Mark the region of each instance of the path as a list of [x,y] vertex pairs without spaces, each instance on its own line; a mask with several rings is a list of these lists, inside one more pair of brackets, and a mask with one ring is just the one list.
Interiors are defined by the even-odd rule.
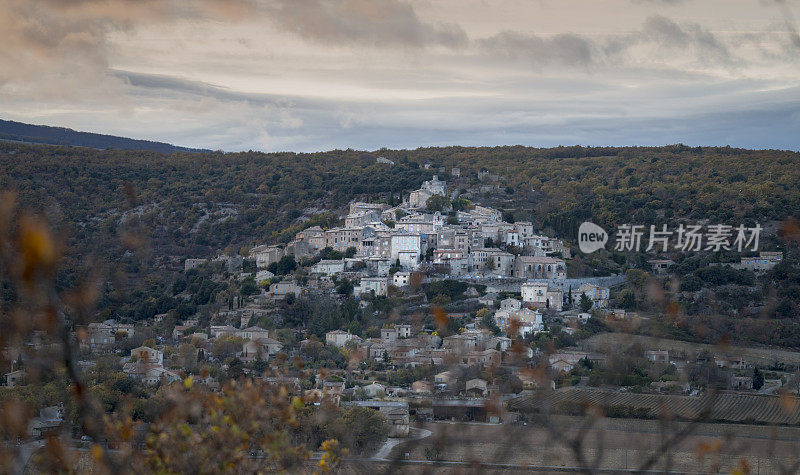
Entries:
[[412,436],[405,438],[388,438],[381,448],[369,459],[379,461],[389,461],[388,457],[394,447],[400,444],[414,440],[419,440],[427,437],[431,435],[431,431],[426,429],[416,428],[410,428]]

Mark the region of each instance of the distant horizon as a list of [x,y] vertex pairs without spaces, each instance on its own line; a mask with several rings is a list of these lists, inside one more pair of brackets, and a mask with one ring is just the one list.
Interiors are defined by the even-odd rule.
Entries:
[[[198,149],[196,150],[180,150],[185,153],[212,153],[220,151],[224,153],[240,153],[255,152],[268,154],[273,153],[292,153],[303,154],[324,153],[339,150],[351,150],[376,153],[382,150],[397,151],[412,150],[428,148],[443,148],[454,147],[475,148],[520,147],[546,149],[551,149],[561,147],[612,148],[658,148],[679,145],[690,147],[715,148],[724,148],[728,147],[738,149],[756,151],[777,151],[800,152],[800,148],[771,148],[767,147],[759,148],[734,146],[729,144],[722,145],[696,144],[677,142],[652,145],[636,144],[584,144],[576,143],[570,144],[544,145],[516,143],[473,145],[458,144],[426,145],[399,147],[379,147],[375,148],[361,147],[332,148],[316,150],[266,150],[246,149],[236,150],[210,149],[202,150],[201,147],[190,144],[165,142],[149,138],[123,135],[115,135],[102,132],[76,129],[68,126],[58,126],[42,123],[26,123],[24,124],[40,127],[53,127],[66,129],[81,134],[94,134],[137,141],[146,141],[160,144],[164,144],[183,149]],[[10,142],[27,143],[35,145],[46,145],[57,146],[70,144],[52,144],[40,142],[30,142],[10,140],[0,138],[0,141]],[[0,120],[10,120],[1,116]],[[96,147],[86,146],[91,149]]]

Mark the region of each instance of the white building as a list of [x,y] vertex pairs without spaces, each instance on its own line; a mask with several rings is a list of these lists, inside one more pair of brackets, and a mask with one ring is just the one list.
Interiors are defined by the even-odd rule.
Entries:
[[339,347],[343,347],[350,341],[359,341],[360,339],[358,336],[341,330],[335,330],[330,332],[326,333],[326,344],[329,345]]
[[336,275],[344,272],[345,264],[343,260],[321,260],[312,267],[312,274],[332,275]]
[[401,266],[408,268],[414,268],[418,265],[420,256],[423,252],[422,245],[422,238],[420,234],[404,233],[399,233],[391,236],[390,259],[393,261],[400,261]]
[[411,278],[411,272],[405,271],[397,271],[392,277],[393,284],[398,287],[403,287],[409,285]]
[[391,279],[386,277],[364,277],[356,288],[354,288],[354,295],[357,297],[363,294],[369,294],[373,292],[377,296],[386,296],[387,294]]

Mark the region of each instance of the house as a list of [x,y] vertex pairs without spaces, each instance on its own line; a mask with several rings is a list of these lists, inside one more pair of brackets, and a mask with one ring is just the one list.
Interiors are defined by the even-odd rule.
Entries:
[[411,208],[421,209],[426,207],[428,199],[433,196],[436,195],[446,196],[447,192],[446,182],[439,180],[437,175],[434,175],[431,180],[423,182],[422,187],[419,189],[411,192],[408,202]]
[[393,261],[399,261],[401,266],[405,268],[415,268],[419,262],[420,255],[424,252],[422,244],[422,236],[418,233],[399,232],[390,236],[390,249],[389,258]]
[[360,342],[358,345],[358,351],[366,358],[377,360],[382,360],[390,347],[390,344],[376,338],[370,338]]
[[398,334],[398,338],[410,338],[411,336],[411,325],[409,324],[398,324],[394,326],[397,330]]
[[497,294],[495,293],[487,293],[487,294],[481,297],[479,297],[478,302],[480,304],[490,308],[494,307],[497,299]]
[[429,234],[434,234],[445,225],[445,217],[438,211],[432,214],[424,214],[420,213],[408,215],[403,217],[395,223],[395,229],[410,233]]
[[246,362],[254,360],[260,356],[261,358],[266,359],[276,354],[282,350],[283,344],[276,340],[269,338],[262,338],[244,342],[240,359]]
[[563,372],[568,372],[581,361],[585,359],[597,364],[603,364],[607,360],[605,356],[600,354],[577,351],[563,351],[561,352],[551,354],[548,358],[549,366],[555,370]]
[[410,419],[408,407],[402,408],[397,407],[393,408],[382,408],[378,411],[385,417],[387,425],[389,429],[387,433],[387,437],[398,438],[407,437],[410,429]]
[[176,325],[173,329],[172,336],[172,338],[176,340],[184,336],[185,332],[191,328],[191,327],[184,325]]
[[397,329],[393,327],[385,327],[381,329],[381,338],[384,342],[388,342],[390,343],[396,341],[398,337]]
[[335,330],[326,333],[326,345],[329,345],[337,347],[344,347],[348,342],[353,341],[358,341],[361,339],[356,335],[354,335],[349,332],[345,332],[341,330]]
[[669,352],[665,350],[645,350],[645,356],[648,360],[652,362],[669,363],[670,359],[669,356]]
[[488,346],[502,352],[507,351],[511,346],[512,341],[510,338],[501,336],[494,336]]
[[236,331],[235,334],[237,336],[244,339],[255,340],[262,340],[269,339],[269,331],[263,328],[256,326],[252,326],[238,331]]
[[284,251],[281,247],[274,245],[263,245],[252,248],[250,252],[250,257],[256,260],[257,268],[262,269],[268,268],[270,264],[277,263],[280,259],[284,257]]
[[392,284],[398,287],[403,287],[409,285],[411,278],[411,272],[405,271],[397,271],[392,277]]
[[488,382],[482,379],[476,378],[470,380],[466,382],[465,393],[471,396],[476,397],[482,397],[487,394],[488,386]]
[[275,275],[275,274],[267,270],[259,270],[256,274],[255,279],[256,283],[261,283],[266,280],[272,279]]
[[131,357],[136,359],[138,362],[143,363],[159,365],[163,365],[163,353],[156,349],[144,346],[141,346],[132,350],[131,351]]
[[563,290],[559,287],[551,285],[547,282],[527,282],[521,286],[522,301],[538,308],[549,308],[557,310],[561,310],[563,306]]
[[647,261],[648,264],[650,264],[655,274],[662,274],[667,272],[669,267],[674,266],[674,261],[667,259],[652,259]]
[[753,378],[748,376],[731,376],[729,385],[732,390],[753,390]]
[[541,308],[546,307],[548,304],[547,294],[549,286],[548,282],[529,282],[522,284],[521,291],[522,301],[528,303],[532,304],[536,307]]
[[467,365],[471,366],[475,365],[477,366],[494,367],[499,366],[502,358],[500,352],[494,349],[486,349],[481,351],[471,351],[462,357],[462,362]]
[[5,383],[5,387],[9,388],[23,384],[24,384],[25,374],[26,374],[24,369],[17,369],[19,370],[12,371],[4,375]]
[[529,334],[541,331],[543,327],[543,320],[541,312],[527,308],[511,309],[505,309],[501,308],[494,315],[495,324],[507,335],[512,326],[517,326],[517,331],[523,338]]
[[365,391],[366,395],[372,398],[376,397],[380,395],[385,395],[387,391],[386,390],[386,386],[376,382],[374,382],[361,388]]
[[296,281],[284,281],[273,283],[270,287],[270,292],[276,299],[280,299],[284,298],[290,294],[294,294],[295,298],[300,295],[301,290]]
[[316,274],[329,275],[337,275],[344,272],[345,264],[343,260],[321,260],[312,267],[312,273]]
[[610,294],[610,289],[607,287],[596,285],[589,283],[583,283],[578,287],[577,292],[572,292],[573,299],[573,303],[579,303],[580,301],[581,295],[585,294],[593,303],[593,308],[606,308],[608,303]]
[[443,348],[450,350],[456,353],[467,353],[476,349],[478,345],[477,338],[475,335],[458,334],[449,336],[443,339]]
[[190,270],[195,269],[208,262],[208,259],[187,259],[186,258],[185,263],[184,271],[187,272]]
[[773,252],[763,251],[756,257],[742,257],[740,262],[736,267],[740,269],[754,271],[765,271],[771,269],[781,262],[783,257],[783,252]]
[[397,342],[393,347],[389,349],[389,354],[392,360],[396,364],[407,365],[409,364],[414,365],[414,358],[421,349],[419,342],[411,340],[403,340]]
[[29,421],[28,434],[34,438],[39,439],[49,434],[57,435],[64,420],[64,410],[62,405],[57,406],[51,406],[40,409],[39,416],[33,418]]
[[564,260],[546,256],[517,256],[514,262],[513,275],[516,278],[531,279],[549,279],[562,280],[566,278],[566,265]]
[[451,385],[456,379],[454,374],[450,371],[444,371],[439,373],[434,376],[434,382],[437,384]]
[[419,394],[424,393],[431,393],[433,389],[433,385],[427,381],[419,380],[413,382],[411,386],[412,392]]
[[85,341],[86,345],[83,345],[92,349],[113,344],[116,340],[114,327],[112,325],[105,323],[91,323],[87,325],[87,337]]
[[324,381],[322,385],[322,395],[324,399],[329,401],[336,405],[340,405],[341,396],[343,392],[345,384],[344,382],[334,381]]
[[167,370],[160,366],[146,369],[143,374],[139,378],[144,384],[153,385],[159,382],[171,383],[176,382],[181,380],[181,376],[172,371]]
[[373,293],[377,296],[386,296],[388,292],[388,288],[391,281],[388,277],[363,277],[359,285],[354,290],[354,295],[358,297],[363,294],[368,294]]
[[549,363],[550,367],[557,372],[564,373],[570,372],[574,368],[575,364],[564,360],[565,359],[558,359]]
[[558,287],[549,286],[546,295],[547,302],[545,307],[559,311],[561,311],[563,306],[564,297],[562,288]]
[[217,338],[223,336],[235,336],[239,330],[231,325],[210,325],[210,334],[212,338]]
[[433,256],[433,262],[438,267],[448,267],[442,271],[454,276],[464,275],[470,271],[470,261],[469,256],[466,250],[454,249],[435,249]]

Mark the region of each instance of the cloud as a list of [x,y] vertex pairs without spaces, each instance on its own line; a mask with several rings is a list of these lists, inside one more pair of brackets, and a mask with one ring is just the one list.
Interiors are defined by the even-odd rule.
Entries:
[[58,89],[65,92],[89,87],[101,80],[108,65],[108,59],[112,49],[108,39],[110,33],[131,30],[139,25],[174,21],[179,18],[243,18],[254,5],[248,0],[194,0],[190,2],[175,0],[6,0],[0,18],[0,87],[11,85],[16,90],[35,88],[37,84],[59,82],[64,85]]
[[505,31],[485,39],[478,40],[479,47],[488,54],[524,59],[537,66],[546,65],[586,66],[595,61],[595,47],[590,40],[575,34],[561,34],[546,38],[535,35],[511,31]]
[[464,47],[468,41],[466,33],[457,25],[447,24],[433,24],[424,22],[419,18],[411,4],[397,0],[271,0],[261,6],[278,27],[296,33],[302,37],[321,42],[332,42],[338,44],[356,44],[372,46],[414,46],[418,47],[431,46]]
[[728,46],[712,32],[695,23],[680,24],[661,15],[654,15],[647,18],[638,30],[625,34],[592,37],[570,33],[547,36],[511,31],[506,31],[475,42],[483,53],[498,58],[524,59],[535,66],[562,66],[586,68],[596,66],[641,65],[654,62],[662,67],[691,61],[702,67],[719,66],[733,67],[740,62],[731,52]]

